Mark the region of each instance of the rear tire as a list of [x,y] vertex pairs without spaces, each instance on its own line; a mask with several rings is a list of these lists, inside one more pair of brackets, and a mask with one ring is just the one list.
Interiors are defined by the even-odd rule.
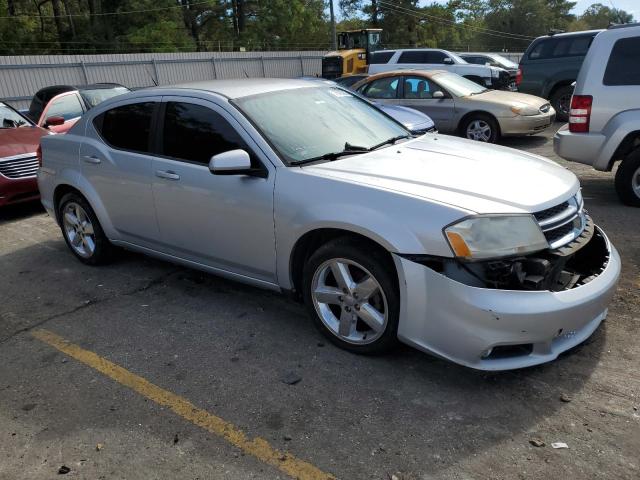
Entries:
[[640,207],[640,148],[637,148],[625,157],[619,166],[615,178],[615,186],[618,196],[625,205],[636,207]]
[[72,192],[63,196],[58,205],[58,216],[63,236],[71,252],[83,263],[90,265],[99,265],[109,262],[113,256],[114,248],[105,235],[95,213],[85,198],[78,194]]
[[550,99],[550,103],[551,103],[556,112],[556,119],[563,122],[567,122],[569,118],[570,105],[573,92],[573,88],[569,85],[558,88],[553,94]]
[[316,326],[331,342],[344,349],[355,353],[366,354],[378,354],[388,351],[398,343],[397,334],[400,306],[400,300],[395,271],[393,264],[384,251],[353,240],[347,237],[342,237],[329,242],[319,248],[306,263],[303,274],[303,293],[306,306]]

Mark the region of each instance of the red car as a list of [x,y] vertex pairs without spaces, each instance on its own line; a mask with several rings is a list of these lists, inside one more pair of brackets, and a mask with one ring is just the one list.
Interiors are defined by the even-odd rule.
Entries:
[[77,87],[65,85],[50,86],[41,89],[34,96],[31,102],[27,116],[40,127],[47,128],[56,133],[66,133],[77,121],[83,113],[105,100],[121,94],[129,92],[129,89],[121,85],[112,83],[103,83]]
[[11,204],[38,199],[39,193],[37,184],[36,173],[39,166],[36,154],[41,137],[51,132],[39,127],[8,105],[0,102],[0,207]]

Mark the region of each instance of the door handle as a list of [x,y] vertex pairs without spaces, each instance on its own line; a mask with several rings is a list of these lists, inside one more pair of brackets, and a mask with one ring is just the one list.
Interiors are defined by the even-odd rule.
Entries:
[[156,176],[160,178],[171,180],[179,180],[181,176],[172,171],[167,171],[157,170],[156,172]]
[[84,162],[91,164],[99,164],[101,163],[101,159],[94,155],[85,155],[83,158]]

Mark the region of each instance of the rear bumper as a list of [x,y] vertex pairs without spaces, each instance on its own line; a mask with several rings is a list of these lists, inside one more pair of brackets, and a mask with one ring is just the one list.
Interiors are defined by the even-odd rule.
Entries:
[[555,120],[555,110],[551,107],[548,112],[543,114],[528,116],[517,115],[513,117],[506,117],[498,118],[500,126],[501,134],[504,136],[508,136],[529,135],[541,132],[545,130],[551,126]]
[[[544,290],[538,291],[505,290],[473,287],[457,282],[429,268],[399,256],[393,256],[400,275],[401,309],[398,336],[400,340],[419,349],[472,368],[483,370],[503,370],[527,367],[554,360],[561,353],[581,343],[591,335],[606,316],[608,304],[614,293],[621,268],[620,256],[605,236],[608,255],[603,271],[588,283],[568,290],[553,292]],[[492,357],[489,352],[499,351],[501,347],[519,347],[524,345],[531,349],[514,355]]]
[[573,133],[569,131],[568,124],[564,124],[556,133],[553,140],[554,152],[559,156],[569,161],[580,163],[593,166],[595,169],[605,171],[609,169],[609,158],[602,158],[601,153],[606,142],[606,138],[604,135],[591,133]]
[[36,177],[29,177],[17,179],[8,178],[0,174],[0,207],[13,204],[36,200],[40,197]]

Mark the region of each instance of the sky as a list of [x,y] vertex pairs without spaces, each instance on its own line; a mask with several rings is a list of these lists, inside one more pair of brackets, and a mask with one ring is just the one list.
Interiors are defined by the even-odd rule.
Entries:
[[572,13],[579,14],[584,13],[584,10],[594,3],[601,3],[604,5],[611,7],[612,3],[615,8],[621,9],[633,14],[636,20],[640,19],[640,0],[612,0],[612,2],[608,0],[572,0],[577,2],[577,3]]

